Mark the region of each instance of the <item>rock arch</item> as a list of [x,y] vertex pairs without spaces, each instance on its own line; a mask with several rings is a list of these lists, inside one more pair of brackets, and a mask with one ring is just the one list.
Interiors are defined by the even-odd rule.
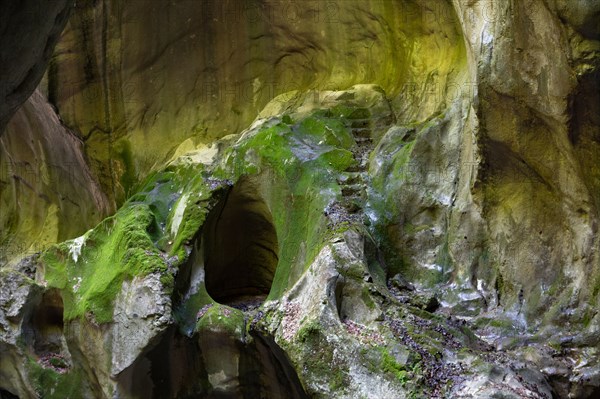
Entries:
[[224,304],[233,304],[246,301],[262,301],[269,293],[278,262],[278,240],[271,213],[264,199],[260,196],[257,184],[253,179],[245,177],[240,179],[211,213],[207,219],[203,233],[206,290],[213,299]]

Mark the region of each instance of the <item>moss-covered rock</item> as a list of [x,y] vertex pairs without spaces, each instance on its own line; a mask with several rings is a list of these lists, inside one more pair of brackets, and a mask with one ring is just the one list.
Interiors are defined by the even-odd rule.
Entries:
[[[347,91],[319,93],[295,94],[268,107],[258,120],[235,140],[226,138],[209,157],[194,151],[183,155],[162,170],[149,176],[117,213],[77,239],[55,245],[36,258],[36,281],[61,299],[59,335],[74,357],[57,352],[54,358],[85,363],[83,369],[55,375],[61,368],[48,362],[50,369],[31,364],[31,384],[46,382],[59,390],[83,391],[100,387],[104,395],[118,394],[127,397],[155,394],[177,396],[179,391],[197,395],[278,395],[285,392],[293,397],[410,397],[448,395],[466,388],[455,359],[459,348],[468,347],[481,368],[468,370],[476,375],[493,361],[484,346],[473,335],[424,310],[417,299],[406,302],[386,285],[386,275],[400,271],[415,281],[440,281],[397,267],[382,243],[397,244],[383,228],[406,209],[393,206],[393,197],[406,191],[402,184],[410,179],[404,167],[416,148],[426,148],[424,136],[440,134],[443,116],[415,128],[420,132],[411,137],[409,129],[394,129],[385,93],[375,86],[358,86]],[[157,388],[148,382],[158,370],[174,384]],[[160,355],[169,348],[179,354],[165,364]],[[284,115],[269,115],[280,106],[288,109]],[[502,372],[512,375],[507,360]],[[410,142],[406,151],[397,143]],[[139,374],[141,381],[127,384]]]
[[[597,7],[581,1],[568,8],[564,1],[478,2],[423,0],[379,1],[335,1],[327,3],[251,2],[238,9],[236,2],[107,2],[79,1],[40,91],[18,112],[0,141],[0,262],[11,267],[0,269],[0,389],[23,396],[176,397],[470,397],[474,396],[591,397],[597,393],[600,272],[597,229],[600,204],[598,62]],[[43,252],[18,262],[25,254],[39,250]],[[555,392],[537,370],[544,370]]]

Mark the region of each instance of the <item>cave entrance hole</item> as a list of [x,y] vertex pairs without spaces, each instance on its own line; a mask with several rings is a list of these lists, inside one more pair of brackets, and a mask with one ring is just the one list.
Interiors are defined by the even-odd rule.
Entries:
[[269,293],[278,262],[278,243],[276,231],[271,213],[266,203],[259,193],[258,184],[248,177],[240,179],[208,216],[203,233],[205,280],[207,292],[216,302],[243,309],[255,307],[261,304]]
[[40,304],[34,311],[32,315],[31,324],[34,336],[34,351],[39,354],[52,353],[61,353],[65,345],[63,331],[63,315],[64,307],[62,298],[58,290],[54,289],[50,289],[44,293]]

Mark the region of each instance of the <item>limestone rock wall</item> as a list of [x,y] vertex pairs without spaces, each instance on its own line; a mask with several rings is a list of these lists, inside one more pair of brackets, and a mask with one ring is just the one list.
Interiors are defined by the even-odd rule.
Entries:
[[[376,393],[383,397],[423,388],[430,395],[442,395],[443,378],[424,378],[439,365],[451,376],[460,376],[449,366],[456,358],[474,383],[458,380],[444,392],[459,397],[520,391],[517,369],[536,387],[532,397],[594,397],[600,385],[598,368],[600,271],[600,94],[600,6],[593,0],[458,0],[220,1],[88,0],[75,3],[42,84],[12,118],[0,140],[0,248],[4,248],[0,283],[20,298],[14,303],[5,294],[0,371],[11,383],[0,388],[33,396],[38,383],[58,369],[55,387],[100,393],[182,395],[192,392],[263,392],[249,382],[259,374],[271,393],[290,388],[298,395],[352,397],[347,387],[361,387],[383,369]],[[268,239],[234,240],[263,248],[247,258],[254,268],[267,253],[269,266],[256,281],[244,278],[232,285],[231,295],[269,294],[252,318],[219,295],[223,274],[204,287],[206,250],[229,247],[202,244],[219,217],[207,216],[230,184],[247,181],[249,206],[233,200],[232,219],[251,211],[257,224],[268,226]],[[22,64],[35,63],[34,77],[2,75],[2,81],[36,87],[47,53],[33,51]],[[160,353],[173,349],[168,376],[177,383],[155,390],[155,375],[164,371]],[[120,208],[119,212],[85,235],[17,264],[27,252],[78,236]],[[51,358],[67,362],[48,368],[38,344],[56,344]],[[65,324],[36,316],[64,305]],[[136,341],[127,341],[127,327],[154,326]],[[0,126],[24,98],[0,105]],[[131,298],[138,294],[161,307],[146,313]],[[208,349],[213,341],[223,343],[231,355],[224,361]],[[314,351],[326,353],[335,371],[309,360]],[[485,368],[491,361],[504,364],[499,374]],[[232,222],[215,230],[222,236],[239,224]],[[42,340],[31,339],[31,331],[43,324]],[[361,344],[372,345],[373,352],[355,353]],[[431,347],[418,339],[435,336]],[[96,373],[91,368],[96,361],[105,365]],[[440,338],[441,331],[451,331],[452,339]],[[469,347],[468,356],[451,345]],[[272,371],[277,363],[286,375]],[[22,357],[27,367],[14,366]],[[469,322],[463,328],[454,318]]]
[[128,2],[114,1],[79,2],[58,46],[49,71],[49,96],[67,125],[80,133],[93,168],[106,192],[120,202],[136,181],[170,157],[182,142],[189,148],[244,129],[270,100],[280,94],[295,90],[320,89],[343,89],[357,83],[374,83],[384,88],[397,103],[404,120],[419,120],[444,107],[448,89],[456,96],[457,81],[464,59],[464,47],[459,25],[449,4],[437,1],[281,1],[179,1],[175,3],[137,0]]
[[106,217],[112,208],[107,196],[102,191],[91,172],[81,139],[72,131],[61,124],[60,118],[40,91],[36,91],[14,115],[0,140],[0,222],[2,226],[0,233],[1,263],[13,263],[24,257],[43,250],[49,245],[80,235]]
[[476,88],[474,95],[478,122],[477,140],[482,160],[475,201],[481,208],[486,228],[486,245],[490,254],[489,263],[475,264],[474,277],[487,274],[486,268],[496,271],[498,295],[506,295],[504,305],[513,305],[525,299],[525,312],[532,318],[549,310],[552,318],[568,312],[588,320],[597,313],[587,308],[597,303],[597,279],[600,263],[598,255],[598,195],[600,187],[597,162],[600,149],[598,119],[595,115],[599,105],[597,96],[600,28],[598,24],[599,7],[594,4],[534,1],[516,2],[479,2],[473,5],[455,0],[455,7],[461,20]]

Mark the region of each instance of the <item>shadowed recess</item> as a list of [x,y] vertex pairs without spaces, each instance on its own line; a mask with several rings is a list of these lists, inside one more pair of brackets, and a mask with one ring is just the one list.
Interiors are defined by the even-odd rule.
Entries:
[[258,193],[257,187],[250,179],[242,178],[208,217],[204,232],[206,284],[206,288],[211,297],[220,303],[231,304],[247,301],[263,300],[269,293],[278,262],[278,242],[271,214],[265,202]]
[[62,299],[58,290],[52,289],[44,293],[41,303],[35,310],[32,315],[31,324],[33,335],[33,345],[36,353],[40,354],[51,353],[61,353],[63,345],[63,310],[64,308]]
[[6,390],[0,388],[0,399],[19,399],[18,396],[15,395]]

